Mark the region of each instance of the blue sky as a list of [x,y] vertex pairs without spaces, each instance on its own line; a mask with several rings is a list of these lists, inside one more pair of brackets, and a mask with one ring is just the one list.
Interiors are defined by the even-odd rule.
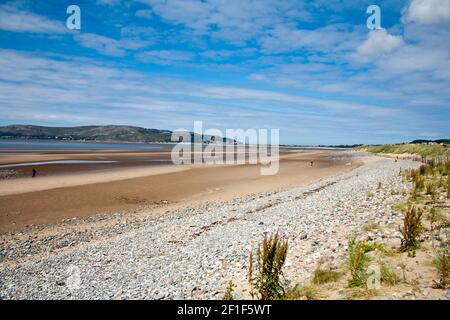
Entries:
[[[0,125],[15,124],[33,124],[59,126],[102,124],[124,124],[163,129],[193,128],[193,121],[203,121],[205,128],[279,128],[281,144],[335,144],[403,142],[418,138],[450,138],[450,0],[377,1],[339,0],[300,1],[268,0],[162,0],[22,1],[0,1]],[[69,30],[65,27],[66,9],[71,3],[81,7],[81,30]],[[369,30],[366,26],[366,9],[371,3],[381,7],[381,30]]]

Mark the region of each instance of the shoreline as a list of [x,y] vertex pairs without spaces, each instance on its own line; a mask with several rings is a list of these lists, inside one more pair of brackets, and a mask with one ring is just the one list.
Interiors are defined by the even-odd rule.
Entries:
[[[283,190],[244,196],[225,201],[211,202],[170,210],[161,205],[161,215],[140,214],[117,216],[117,220],[110,220],[111,215],[97,221],[88,219],[69,220],[57,228],[51,227],[39,230],[30,229],[20,235],[2,235],[2,241],[6,254],[0,263],[0,273],[6,285],[0,285],[0,296],[10,299],[57,298],[72,299],[179,299],[184,298],[201,299],[220,298],[229,280],[233,280],[237,287],[237,299],[248,298],[245,269],[249,248],[254,247],[264,233],[277,230],[289,236],[290,251],[286,265],[286,274],[291,279],[298,281],[304,280],[313,270],[322,254],[340,260],[345,254],[345,242],[353,231],[358,229],[375,216],[386,219],[385,204],[380,204],[379,200],[389,196],[389,204],[401,199],[402,195],[391,195],[390,188],[401,188],[404,184],[398,176],[398,168],[418,165],[403,161],[396,163],[392,160],[372,157],[365,159],[363,166],[298,187],[290,187]],[[75,264],[81,270],[83,285],[80,290],[69,295],[67,287],[56,284],[65,274],[67,267]],[[371,200],[366,199],[366,192],[377,190],[377,182],[388,183],[388,188]],[[37,276],[43,271],[52,273],[44,279]],[[93,279],[108,279],[91,286]]]
[[[259,171],[260,165],[207,165],[130,167],[47,176],[33,178],[14,178],[0,181],[0,233],[8,232],[32,225],[52,224],[65,219],[85,217],[126,210],[137,210],[148,209],[164,203],[172,208],[186,206],[194,202],[227,200],[252,193],[267,192],[289,187],[302,185],[352,169],[361,165],[352,159],[336,160],[323,157],[331,153],[313,152],[290,152],[280,157],[280,170],[276,176],[260,176]],[[314,161],[314,167],[310,167],[310,161]]]

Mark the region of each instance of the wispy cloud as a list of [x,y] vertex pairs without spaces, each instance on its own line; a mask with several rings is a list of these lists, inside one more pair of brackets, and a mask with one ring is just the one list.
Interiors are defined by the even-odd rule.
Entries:
[[65,32],[64,17],[58,18],[65,8],[60,3],[48,2],[35,6],[26,0],[20,0],[0,5],[0,98],[3,123],[32,121],[49,124],[123,123],[162,128],[190,127],[193,120],[203,120],[208,126],[225,127],[280,127],[284,143],[340,143],[404,141],[422,135],[449,136],[450,100],[450,51],[447,0],[380,1],[383,30],[369,31],[365,25],[367,0],[338,1],[242,0],[141,0],[137,1],[101,0],[81,4],[83,28],[80,32]]
[[146,51],[136,54],[136,58],[144,62],[150,62],[158,64],[170,64],[175,62],[179,62],[190,61],[195,57],[194,53],[190,51],[176,50],[153,50],[151,51]]
[[68,32],[63,21],[56,21],[49,19],[44,16],[20,9],[11,3],[0,5],[0,30],[3,30],[13,32],[39,33],[52,34],[59,34]]
[[126,38],[122,38],[118,40],[96,34],[84,34],[76,34],[75,39],[83,46],[95,50],[100,53],[111,56],[122,56],[126,55],[128,51],[132,51],[144,48],[152,43],[149,41],[143,41],[138,39]]
[[[400,110],[376,105],[311,97],[268,90],[257,90],[249,88],[216,86],[199,82],[189,82],[175,78],[153,77],[128,69],[117,69],[112,65],[100,65],[94,61],[84,61],[82,65],[76,58],[37,58],[32,55],[10,50],[1,50],[0,54],[1,60],[13,62],[14,68],[9,64],[0,64],[0,97],[3,103],[0,109],[6,116],[4,120],[17,122],[19,118],[36,119],[45,118],[49,113],[54,115],[46,120],[66,124],[105,123],[127,123],[151,127],[168,128],[189,127],[194,120],[203,120],[210,125],[221,127],[249,127],[260,126],[283,127],[287,131],[308,129],[310,134],[322,136],[335,130],[370,128],[373,135],[379,132],[382,136],[386,126],[398,127],[396,123],[384,119],[396,117]],[[415,112],[401,112],[405,119],[416,119]],[[285,142],[291,141],[285,137]]]

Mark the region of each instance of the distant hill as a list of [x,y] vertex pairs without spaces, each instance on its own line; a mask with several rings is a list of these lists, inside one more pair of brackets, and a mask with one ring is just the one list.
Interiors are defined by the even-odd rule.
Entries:
[[[50,127],[30,125],[11,125],[0,127],[0,139],[45,140],[72,141],[119,142],[150,143],[163,142],[171,142],[172,131],[167,130],[149,129],[132,126],[111,125],[101,126],[58,127]],[[231,139],[225,139],[221,137],[204,136],[204,140],[209,141],[223,139],[223,141],[228,141]],[[191,133],[191,140],[195,135]]]

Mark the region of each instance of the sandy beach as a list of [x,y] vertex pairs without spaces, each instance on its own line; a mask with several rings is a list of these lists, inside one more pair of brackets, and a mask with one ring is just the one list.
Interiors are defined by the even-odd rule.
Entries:
[[[277,230],[289,236],[289,254],[285,269],[286,276],[298,283],[306,282],[320,261],[335,266],[342,266],[346,260],[346,244],[350,236],[356,235],[360,240],[368,236],[363,228],[367,221],[376,220],[384,227],[371,235],[379,241],[385,241],[387,246],[394,248],[399,246],[398,225],[401,213],[392,208],[406,196],[391,191],[410,187],[398,174],[400,169],[418,166],[412,162],[368,157],[360,159],[364,165],[300,186],[293,186],[283,190],[242,195],[227,201],[184,202],[184,207],[174,208],[164,204],[160,215],[118,213],[95,219],[87,218],[71,219],[52,226],[27,228],[23,231],[0,236],[3,249],[0,253],[0,274],[4,284],[0,284],[0,297],[11,299],[221,299],[230,278],[236,285],[235,299],[250,299],[246,271],[249,250],[254,247],[263,234]],[[75,292],[67,284],[67,270],[78,270],[82,285]],[[426,252],[407,262],[407,276],[413,278],[417,259],[426,260]],[[346,297],[345,291],[331,287],[328,298],[341,299]],[[427,299],[439,299],[443,297],[441,290],[427,289]],[[427,275],[422,281],[430,284],[434,276],[431,266],[420,269]],[[378,293],[399,297],[389,287]],[[338,285],[345,286],[345,278]],[[190,170],[177,173],[186,175]]]
[[[153,166],[94,170],[88,169],[73,173],[57,173],[33,179],[29,177],[3,180],[0,200],[8,215],[2,215],[2,229],[0,237],[0,299],[221,299],[231,278],[236,287],[235,299],[250,299],[247,271],[248,255],[264,234],[278,231],[289,239],[289,254],[283,273],[294,283],[308,284],[317,266],[325,264],[334,270],[345,270],[348,257],[348,242],[353,236],[360,241],[371,239],[393,252],[399,248],[401,241],[399,227],[402,223],[402,214],[396,206],[406,199],[412,184],[397,173],[402,170],[419,167],[418,162],[377,157],[356,153],[338,154],[327,151],[296,151],[282,154],[279,174],[272,176],[259,176],[258,165],[212,166]],[[407,252],[386,256],[390,265],[404,264],[407,279],[420,279],[422,289],[414,289],[418,285],[402,283],[392,286],[383,286],[368,299],[408,299],[412,296],[424,299],[446,299],[442,290],[431,286],[437,274],[430,262],[432,240],[428,239],[414,258],[406,258]],[[322,285],[320,299],[352,299],[352,292],[347,288],[348,278],[344,276],[330,286]],[[81,285],[73,290],[69,272],[75,270],[79,276]],[[367,230],[368,223],[376,223],[379,228]],[[72,185],[61,187],[62,180]]]
[[[105,161],[100,163],[50,164],[36,166],[30,165],[10,167],[20,172],[17,178],[0,180],[0,232],[16,230],[29,225],[37,225],[54,223],[60,220],[131,209],[148,209],[155,205],[163,203],[172,208],[186,206],[196,202],[210,200],[226,200],[253,193],[273,191],[291,186],[299,186],[357,167],[359,163],[348,159],[330,158],[341,154],[335,152],[314,150],[310,151],[282,151],[280,157],[280,169],[277,175],[263,176],[259,173],[260,165],[169,165],[170,155],[169,150],[140,152],[120,151],[96,152],[33,150],[19,153],[15,151],[0,156],[1,165],[64,160]],[[31,178],[29,174],[34,166],[38,172],[37,178]]]

